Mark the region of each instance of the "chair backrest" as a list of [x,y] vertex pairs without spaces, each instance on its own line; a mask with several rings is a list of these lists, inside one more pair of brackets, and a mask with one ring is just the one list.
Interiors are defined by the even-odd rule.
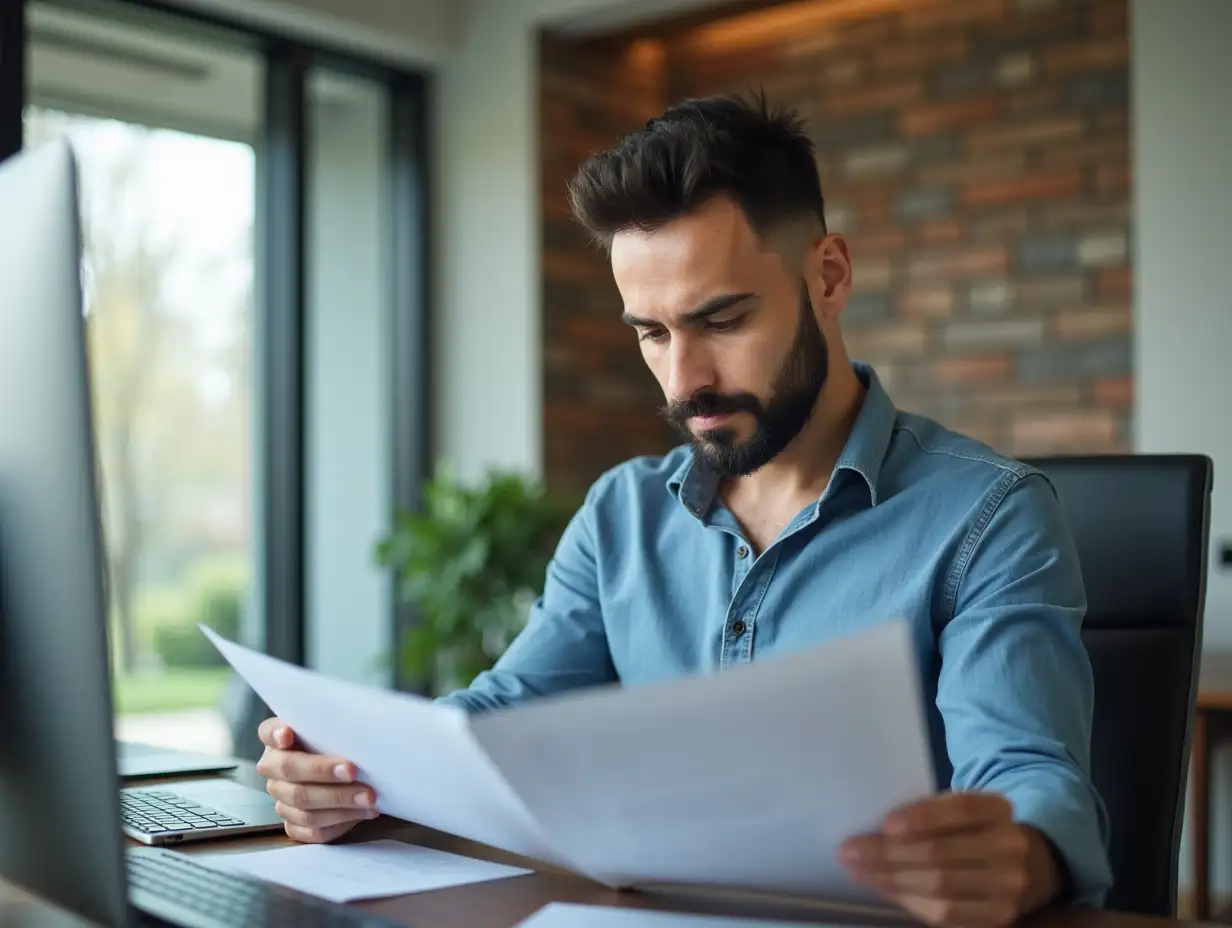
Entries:
[[1092,777],[1107,806],[1111,824],[1111,860],[1115,884],[1107,901],[1107,907],[1153,915],[1175,915],[1179,853],[1202,636],[1208,565],[1209,514],[1213,467],[1210,458],[1197,455],[1127,455],[1037,458],[1026,460],[1053,480],[1077,545],[1089,603],[1083,638],[1092,662],[1095,682],[1095,705],[1092,744]]

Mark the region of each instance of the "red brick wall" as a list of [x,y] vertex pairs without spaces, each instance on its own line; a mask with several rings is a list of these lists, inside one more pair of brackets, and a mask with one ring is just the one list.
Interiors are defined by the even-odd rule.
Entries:
[[815,136],[831,227],[851,240],[856,288],[843,319],[845,338],[852,355],[873,364],[901,406],[936,418],[1012,454],[1128,449],[1132,404],[1128,0],[905,0],[895,12],[856,16],[862,0],[811,0],[660,35],[659,54],[546,42],[543,56],[545,457],[547,479],[562,486],[582,487],[603,468],[638,453],[660,451],[676,440],[655,419],[661,397],[641,365],[634,339],[619,323],[620,303],[605,263],[568,225],[562,185],[583,157],[675,98],[756,88],[799,109]]
[[542,248],[543,418],[545,480],[560,490],[582,490],[606,468],[639,453],[660,453],[678,441],[656,412],[664,398],[642,361],[634,335],[620,320],[622,303],[605,256],[589,243],[570,215],[565,184],[589,153],[610,146],[620,133],[638,127],[664,107],[664,61],[655,46],[618,44],[612,47],[566,42],[542,35],[540,45],[541,192],[543,203]]

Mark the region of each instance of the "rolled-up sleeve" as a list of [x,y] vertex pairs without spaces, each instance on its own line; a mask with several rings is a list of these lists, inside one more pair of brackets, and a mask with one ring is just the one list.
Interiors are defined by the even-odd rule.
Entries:
[[947,592],[950,617],[940,636],[941,665],[937,698],[953,773],[952,788],[995,791],[1009,798],[1017,820],[1038,830],[1050,841],[1064,867],[1069,903],[1101,907],[1112,882],[1108,853],[1108,823],[1105,807],[1090,778],[1090,747],[1094,694],[1092,667],[1080,635],[1087,600],[1076,551],[1055,492],[1043,474],[1008,474],[983,506],[955,566]]

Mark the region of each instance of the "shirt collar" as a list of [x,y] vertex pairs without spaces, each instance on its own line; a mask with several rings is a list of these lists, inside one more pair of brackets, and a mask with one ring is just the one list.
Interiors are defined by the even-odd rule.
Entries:
[[875,506],[879,501],[878,485],[882,468],[897,419],[898,411],[872,368],[863,362],[853,362],[854,371],[866,387],[865,399],[847,442],[836,464],[835,471],[848,470],[859,474],[866,482],[870,496],[870,503]]
[[[867,485],[871,506],[879,503],[878,482],[897,417],[897,409],[870,365],[858,361],[851,364],[866,389],[866,395],[849,437],[835,465],[834,476],[845,470],[859,475]],[[713,503],[719,484],[719,475],[698,462],[694,454],[689,453],[668,479],[667,488],[694,517],[702,519]]]

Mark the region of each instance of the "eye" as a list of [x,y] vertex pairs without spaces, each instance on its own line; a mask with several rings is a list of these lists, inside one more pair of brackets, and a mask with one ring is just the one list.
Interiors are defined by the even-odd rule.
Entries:
[[739,326],[743,320],[744,316],[740,316],[726,320],[715,320],[713,319],[708,322],[708,328],[714,331],[724,332],[733,330]]
[[655,343],[665,340],[667,334],[666,330],[659,328],[643,330],[639,336],[639,341],[643,342],[647,341]]

